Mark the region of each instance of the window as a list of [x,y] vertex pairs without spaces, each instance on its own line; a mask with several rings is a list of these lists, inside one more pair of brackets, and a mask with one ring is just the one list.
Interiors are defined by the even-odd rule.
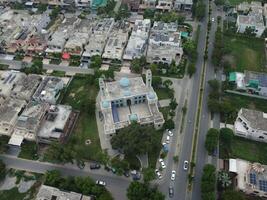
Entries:
[[264,137],[263,136],[259,136],[260,139],[264,139]]
[[262,133],[265,135],[267,135],[267,133]]

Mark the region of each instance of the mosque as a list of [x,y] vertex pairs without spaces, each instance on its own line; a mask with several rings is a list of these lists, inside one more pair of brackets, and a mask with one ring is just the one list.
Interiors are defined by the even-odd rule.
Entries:
[[150,70],[147,70],[146,75],[146,84],[141,77],[129,78],[124,77],[117,81],[110,82],[106,82],[101,78],[99,79],[100,93],[100,100],[101,110],[104,117],[104,130],[105,134],[108,138],[112,137],[116,130],[126,127],[132,123],[132,122],[136,122],[142,125],[153,124],[156,129],[160,129],[164,123],[164,118],[161,112],[159,112],[158,105],[158,99],[156,94],[152,86],[152,74]]

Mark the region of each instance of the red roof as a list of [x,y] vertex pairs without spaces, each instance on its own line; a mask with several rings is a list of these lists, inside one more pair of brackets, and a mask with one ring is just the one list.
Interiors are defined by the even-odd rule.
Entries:
[[70,59],[70,54],[68,53],[63,53],[62,56],[63,59]]

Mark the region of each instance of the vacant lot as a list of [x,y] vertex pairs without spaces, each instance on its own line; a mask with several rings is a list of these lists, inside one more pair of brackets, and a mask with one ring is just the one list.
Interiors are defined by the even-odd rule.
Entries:
[[[80,111],[80,115],[75,129],[71,136],[71,140],[74,148],[83,158],[93,160],[100,160],[102,155],[98,133],[94,110],[88,110],[93,107],[88,105],[88,103],[94,103],[97,95],[98,90],[95,84],[90,84],[90,81],[88,81],[88,78],[84,78],[76,77],[72,81],[63,98],[62,104],[67,104]],[[85,142],[86,140],[90,140],[91,144],[86,146]]]
[[263,71],[267,72],[265,65],[266,60],[265,55],[264,43],[263,39],[257,38],[248,38],[240,36],[230,35],[224,35],[224,39],[225,49],[228,53],[227,55],[228,59],[230,62],[233,69],[234,70],[242,72],[245,70],[258,71],[260,72]]
[[267,155],[266,157],[267,151],[267,145],[264,143],[257,142],[250,140],[244,139],[240,137],[234,137],[233,143],[232,146],[232,150],[230,154],[232,156],[230,157],[239,158],[253,162],[259,162],[266,165],[267,163]]

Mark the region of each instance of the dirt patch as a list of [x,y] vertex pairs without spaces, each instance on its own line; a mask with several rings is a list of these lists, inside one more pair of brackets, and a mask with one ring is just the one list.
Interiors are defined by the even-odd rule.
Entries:
[[70,93],[69,96],[73,98],[75,97],[75,93]]

